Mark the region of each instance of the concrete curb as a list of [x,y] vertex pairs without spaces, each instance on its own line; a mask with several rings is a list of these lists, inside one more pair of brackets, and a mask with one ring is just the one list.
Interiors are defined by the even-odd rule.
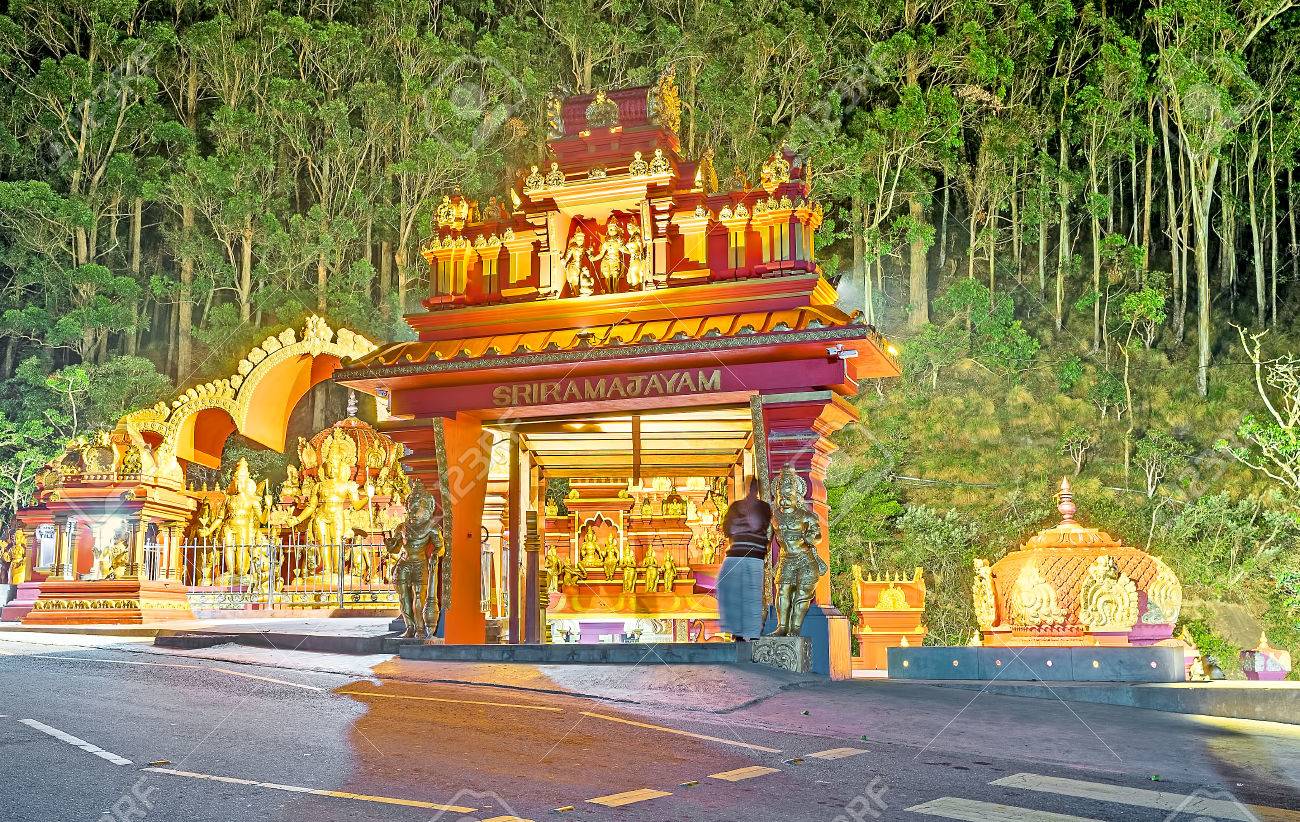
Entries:
[[1300,725],[1300,683],[1289,682],[1273,683],[1228,682],[1190,683],[1148,683],[1136,684],[1055,682],[1051,683],[936,680],[908,680],[912,683],[978,691],[991,694],[1114,705],[1185,714],[1264,721]]
[[604,643],[600,644],[480,645],[402,644],[399,653],[401,659],[448,662],[559,664],[638,664],[645,661],[668,664],[736,664],[742,661],[737,645],[730,643]]
[[245,632],[168,631],[164,629],[156,633],[154,645],[161,648],[173,648],[187,650],[207,648],[222,644],[235,644],[284,651],[302,651],[352,655],[371,655],[397,652],[398,645],[391,636],[341,636],[271,632],[267,631]]

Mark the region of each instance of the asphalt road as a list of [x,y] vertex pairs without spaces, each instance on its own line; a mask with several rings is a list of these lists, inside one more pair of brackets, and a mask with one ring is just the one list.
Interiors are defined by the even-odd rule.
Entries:
[[774,730],[741,711],[712,722],[658,715],[602,701],[487,687],[391,681],[102,649],[23,646],[0,640],[0,820],[212,820],[322,822],[329,820],[614,820],[771,822],[953,819],[1021,821],[1251,819],[1300,820],[1300,798],[1291,784],[1245,772],[1232,775],[1232,793],[1188,782],[1154,781],[1148,765],[1131,761],[1122,767],[1067,768],[1002,749],[997,757],[952,750],[941,741],[928,747]]

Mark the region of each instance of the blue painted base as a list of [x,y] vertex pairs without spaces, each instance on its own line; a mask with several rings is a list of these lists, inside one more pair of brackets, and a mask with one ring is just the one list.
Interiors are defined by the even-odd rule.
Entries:
[[933,680],[1117,682],[1183,682],[1185,678],[1183,649],[1170,647],[959,647],[926,646],[888,648],[888,677],[896,679]]

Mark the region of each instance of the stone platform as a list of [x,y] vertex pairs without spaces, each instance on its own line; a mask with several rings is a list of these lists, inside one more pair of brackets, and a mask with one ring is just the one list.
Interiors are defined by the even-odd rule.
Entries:
[[804,637],[776,637],[768,636],[754,639],[748,643],[751,662],[764,664],[794,673],[812,673],[812,641]]
[[175,580],[157,581],[127,578],[120,580],[71,581],[63,580],[46,580],[40,584],[39,594],[32,608],[22,619],[23,625],[112,624],[139,625],[147,623],[194,619],[186,594],[186,588]]
[[1180,683],[1185,680],[1184,651],[1181,647],[1150,646],[1140,647],[959,647],[928,646],[892,648],[888,649],[888,675],[890,679],[921,680],[1107,682],[1156,683]]
[[402,659],[412,660],[480,662],[512,662],[544,664],[727,664],[749,661],[748,649],[739,650],[735,643],[613,643],[588,644],[568,643],[511,645],[507,644],[475,645],[412,644],[408,642],[401,645],[399,654]]

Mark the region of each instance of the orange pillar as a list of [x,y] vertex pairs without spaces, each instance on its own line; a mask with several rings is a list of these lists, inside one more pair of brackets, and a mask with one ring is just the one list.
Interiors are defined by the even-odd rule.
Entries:
[[491,433],[484,430],[479,419],[462,414],[453,419],[434,419],[435,441],[442,470],[438,482],[441,508],[447,518],[446,529],[449,533],[450,597],[444,616],[444,640],[449,644],[480,644],[486,642],[486,618],[481,609],[481,530],[491,456]]

